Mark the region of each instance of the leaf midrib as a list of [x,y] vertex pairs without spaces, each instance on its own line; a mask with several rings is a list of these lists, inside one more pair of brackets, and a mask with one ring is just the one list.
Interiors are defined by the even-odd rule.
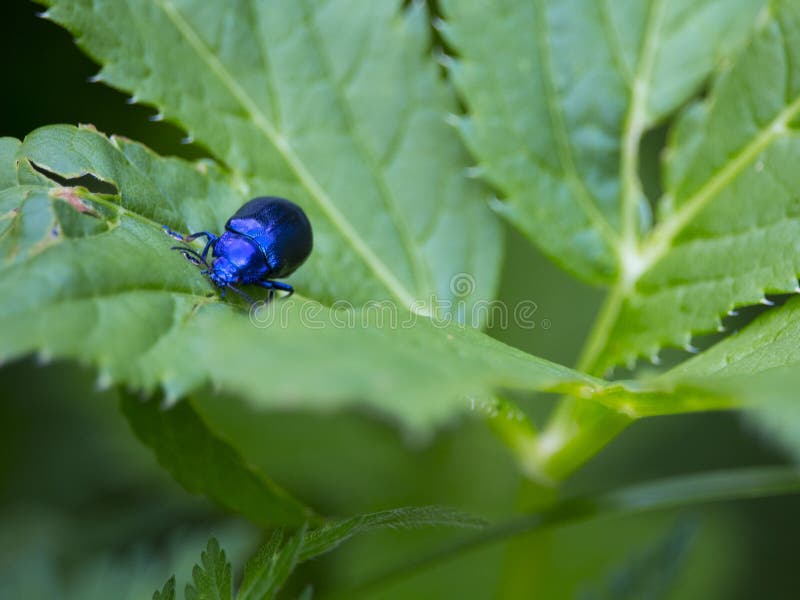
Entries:
[[665,0],[651,0],[649,8],[648,16],[641,49],[633,78],[630,85],[631,101],[624,125],[621,163],[622,199],[621,203],[623,239],[629,249],[639,240],[636,228],[637,203],[643,192],[638,172],[641,139],[647,123],[647,107],[656,53],[665,11]]
[[645,266],[640,275],[648,271],[669,252],[675,239],[681,234],[688,224],[758,157],[761,153],[765,151],[776,141],[791,134],[792,130],[788,126],[789,122],[800,113],[800,96],[798,96],[730,160],[704,183],[695,193],[681,204],[679,209],[656,227],[644,245],[641,253]]
[[288,140],[275,129],[267,117],[250,96],[238,83],[222,62],[209,50],[197,33],[176,8],[167,0],[151,0],[166,15],[176,29],[224,86],[242,106],[249,115],[256,126],[284,158],[301,183],[345,239],[384,285],[404,306],[416,312],[420,310],[416,305],[416,299],[387,266],[372,250],[336,206],[299,157],[291,147]]
[[[352,140],[374,176],[380,197],[396,228],[411,266],[416,282],[418,295],[423,296],[428,292],[433,290],[434,286],[419,247],[415,242],[406,218],[402,214],[395,197],[388,185],[384,171],[379,168],[379,162],[356,126],[356,119],[340,83],[333,74],[333,69],[320,37],[317,24],[309,11],[308,0],[299,0],[304,9],[303,13],[304,21],[309,31],[309,36],[318,54],[326,76],[330,82],[347,128],[352,132]],[[402,139],[402,130],[397,134]]]
[[564,175],[568,183],[573,190],[574,196],[583,208],[585,215],[595,224],[599,234],[616,250],[620,245],[619,234],[611,225],[606,217],[598,207],[579,174],[573,158],[573,151],[570,144],[563,113],[557,91],[549,42],[546,6],[542,0],[535,0],[536,13],[534,17],[534,35],[541,65],[544,84],[544,94],[560,161],[564,168]]

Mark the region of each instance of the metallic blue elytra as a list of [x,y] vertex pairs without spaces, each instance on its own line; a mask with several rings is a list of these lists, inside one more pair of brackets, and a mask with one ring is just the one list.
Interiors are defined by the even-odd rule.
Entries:
[[[253,303],[253,299],[239,290],[234,285],[257,285],[270,291],[268,298],[272,299],[275,289],[288,292],[287,297],[294,292],[292,285],[273,280],[287,277],[303,264],[313,249],[313,237],[310,222],[302,209],[291,201],[276,197],[258,197],[247,202],[227,221],[224,233],[220,236],[204,231],[183,236],[165,226],[166,233],[186,243],[204,236],[208,240],[202,252],[183,246],[172,247],[182,252],[187,259],[199,266],[204,266],[203,274],[207,274],[214,285],[220,289],[223,297],[227,289],[231,289]],[[206,259],[210,251],[214,254],[210,265]]]

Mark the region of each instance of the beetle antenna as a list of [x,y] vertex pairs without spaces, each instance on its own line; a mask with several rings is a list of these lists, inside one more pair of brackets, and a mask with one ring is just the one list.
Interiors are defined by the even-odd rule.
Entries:
[[174,246],[170,249],[180,251],[186,259],[193,263],[194,265],[199,266],[203,265],[209,269],[209,266],[205,259],[199,254],[196,250],[182,246]]

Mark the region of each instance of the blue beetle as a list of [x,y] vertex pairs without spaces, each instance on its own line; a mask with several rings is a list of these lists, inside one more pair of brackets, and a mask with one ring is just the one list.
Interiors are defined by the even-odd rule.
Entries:
[[[287,297],[295,291],[291,285],[273,279],[287,277],[303,264],[312,251],[313,241],[311,225],[305,213],[299,206],[288,200],[276,197],[258,197],[249,201],[239,208],[225,225],[225,232],[220,236],[204,231],[184,236],[164,226],[165,231],[173,238],[186,242],[205,237],[207,241],[201,253],[186,246],[172,246],[194,264],[205,267],[202,273],[207,274],[214,285],[221,289],[222,298],[228,288],[253,303],[253,299],[234,286],[253,284],[269,290],[268,299],[272,299],[276,289],[287,292]],[[215,258],[209,266],[206,258],[211,250]]]

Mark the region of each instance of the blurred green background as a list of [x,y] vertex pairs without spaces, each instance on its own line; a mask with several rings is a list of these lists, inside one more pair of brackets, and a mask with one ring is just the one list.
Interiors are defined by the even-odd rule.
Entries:
[[[116,392],[96,389],[94,373],[74,364],[43,364],[33,359],[2,366],[0,375],[0,598],[147,598],[175,570],[182,584],[210,534],[218,536],[238,566],[264,534],[184,491],[160,470],[150,452],[137,442],[118,410]],[[615,598],[644,571],[653,589],[639,588],[629,598],[797,598],[796,552],[800,535],[800,499],[790,497],[697,508],[677,514],[661,514],[578,525],[475,551],[361,593],[369,598]],[[256,415],[233,399],[214,397],[199,400],[205,414],[213,414],[222,434],[284,486],[328,514],[348,514],[412,504],[447,504],[494,519],[513,513],[521,484],[511,458],[477,418],[459,423],[425,446],[408,448],[390,426],[364,415]],[[124,95],[86,80],[98,69],[76,48],[66,31],[35,17],[37,6],[18,0],[3,7],[0,34],[5,75],[0,102],[0,134],[21,137],[38,126],[54,123],[92,123],[102,131],[136,138],[162,153],[194,158],[204,155],[201,147],[181,145],[182,132],[167,124],[147,121],[154,109],[126,104]],[[788,459],[731,413],[655,419],[635,424],[566,484],[564,493],[604,490],[626,483],[717,468],[782,463]],[[566,277],[512,231],[508,231],[500,298],[512,304],[522,299],[537,302],[536,329],[493,331],[503,341],[556,361],[572,365],[601,298],[598,292]],[[357,584],[394,565],[403,564],[448,539],[452,533],[432,531],[370,534],[299,570],[293,589],[310,580],[320,597]],[[552,400],[528,397],[519,400],[539,421]],[[661,135],[649,138],[654,161]]]

